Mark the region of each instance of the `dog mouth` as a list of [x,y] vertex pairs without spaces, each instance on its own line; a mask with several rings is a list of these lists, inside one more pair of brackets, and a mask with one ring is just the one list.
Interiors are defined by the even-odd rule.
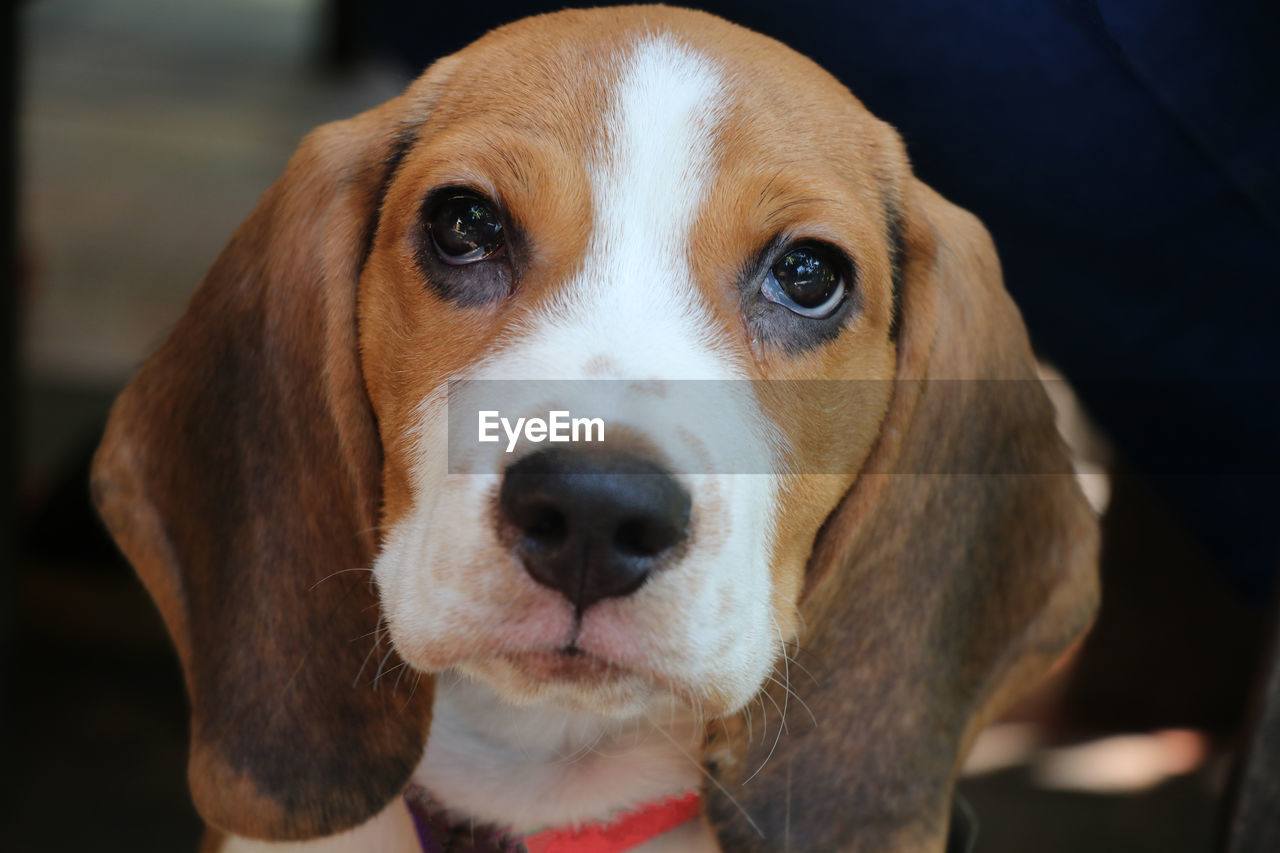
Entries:
[[625,717],[643,713],[656,701],[673,701],[681,705],[705,708],[708,701],[720,698],[668,673],[648,667],[642,660],[621,662],[597,651],[584,648],[571,641],[562,645],[507,649],[492,655],[481,655],[455,664],[451,667],[466,678],[486,684],[507,702],[518,706],[544,704]]
[[615,680],[629,674],[626,669],[573,645],[568,645],[552,651],[529,651],[504,656],[508,663],[526,675],[536,680],[549,681],[565,681],[577,683],[598,683]]

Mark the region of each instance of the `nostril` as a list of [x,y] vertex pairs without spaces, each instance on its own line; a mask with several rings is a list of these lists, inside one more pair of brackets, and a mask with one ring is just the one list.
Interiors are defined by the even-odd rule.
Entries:
[[540,547],[551,549],[560,547],[568,537],[568,520],[558,508],[549,506],[533,507],[525,527],[525,538]]
[[552,503],[529,503],[521,507],[513,520],[519,528],[522,536],[527,544],[544,550],[555,550],[567,541],[569,534],[569,523],[563,511]]
[[668,525],[645,518],[624,519],[618,526],[613,536],[613,546],[621,555],[644,558],[656,557],[677,543],[681,533]]

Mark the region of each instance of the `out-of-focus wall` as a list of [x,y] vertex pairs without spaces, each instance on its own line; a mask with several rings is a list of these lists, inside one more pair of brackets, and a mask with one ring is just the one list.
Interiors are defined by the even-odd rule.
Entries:
[[73,437],[99,417],[103,400],[120,387],[170,327],[213,259],[264,189],[277,177],[302,135],[319,123],[353,114],[394,94],[403,81],[368,71],[337,78],[317,68],[320,3],[315,0],[44,0],[23,5],[24,66],[20,78],[20,238],[25,264],[22,354],[28,405],[23,444],[29,469],[47,469]]

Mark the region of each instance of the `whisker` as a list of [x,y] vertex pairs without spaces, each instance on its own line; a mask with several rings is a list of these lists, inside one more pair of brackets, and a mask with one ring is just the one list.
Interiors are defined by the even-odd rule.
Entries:
[[[818,680],[809,669],[799,662],[795,656],[790,656],[790,665],[795,667],[807,676],[815,685],[819,684]],[[798,646],[795,646],[798,652],[800,650]]]
[[[786,730],[786,711],[792,691],[790,686],[791,682],[790,673],[790,659],[787,652],[786,640],[776,619],[771,614],[771,619],[779,640],[783,664],[784,682],[782,686],[784,690],[784,707],[780,712],[782,716],[782,728]],[[768,676],[776,681],[772,675]]]
[[[800,667],[788,654],[787,644],[775,619],[773,624],[778,632],[781,646],[782,657],[784,662],[784,669],[785,683],[780,684],[789,696],[793,696],[809,715],[816,729],[818,722],[816,717],[809,706],[801,698],[792,685],[790,673],[790,668],[793,664]],[[773,675],[769,675],[770,680],[779,683]],[[816,685],[816,681],[810,673],[810,677]]]
[[377,690],[379,681],[383,674],[383,668],[387,661],[394,651],[394,647],[390,647],[380,660],[377,671],[372,682],[372,686],[375,691]]
[[799,606],[793,602],[790,606],[791,610],[794,615],[796,620],[798,633],[803,636],[807,634],[808,627],[807,620]]
[[367,632],[352,639],[349,643],[355,643],[372,636],[376,636],[381,631],[381,622],[378,627],[371,631]]
[[[364,670],[367,664],[379,645],[380,637],[381,620],[380,619],[372,633],[374,640],[369,650],[363,660],[352,683],[353,688],[357,686]],[[364,637],[371,636],[367,633]],[[357,638],[354,642],[363,638]]]
[[782,710],[783,719],[780,723],[777,733],[768,753],[755,771],[743,781],[743,785],[747,784],[761,772],[768,763],[775,751],[780,741],[781,735],[786,727],[785,718],[785,710]]
[[[778,634],[783,658],[785,682],[780,685],[784,688],[784,697],[782,706],[778,708],[777,700],[767,691],[762,691],[778,709],[780,716],[779,728],[769,751],[757,769],[743,781],[743,785],[747,784],[760,773],[769,762],[776,750],[782,735],[787,728],[786,713],[789,706],[789,699],[792,692],[789,686],[789,659],[786,653],[786,644],[780,628],[774,619],[774,627]],[[776,683],[777,679],[771,675],[768,677]]]
[[422,672],[415,670],[415,678],[408,695],[404,703],[401,707],[400,712],[403,713],[408,707],[412,700],[418,686],[421,682],[423,676]]
[[404,674],[411,670],[407,662],[402,660],[402,661],[390,670],[388,671],[388,675],[393,671],[398,671],[395,683],[393,684],[392,693],[397,692]]
[[572,764],[577,762],[596,752],[606,733],[606,728],[602,727],[596,731],[594,736],[590,742],[576,748],[567,754],[562,754],[558,757],[563,761],[567,763]]
[[355,572],[367,572],[371,574],[373,570],[369,568],[349,568],[333,572],[321,578],[309,587],[308,591],[313,591],[324,582],[340,575]]
[[788,692],[802,707],[809,715],[815,727],[819,724],[816,717],[810,708],[799,696],[794,689],[778,680],[775,676],[769,675],[769,680],[778,685]]
[[767,736],[768,719],[767,712],[767,707],[764,702],[763,690],[756,697],[756,701],[760,704],[762,719],[762,737],[760,742],[762,745],[766,742]]
[[763,839],[765,834],[742,806],[722,784],[673,737],[667,732],[655,724],[649,719],[650,724],[672,744],[713,785],[731,802],[756,833]]
[[[780,732],[786,729],[786,723],[785,714],[787,698],[784,696],[784,704],[780,706],[776,700],[769,691],[765,690],[761,693],[768,699],[780,716]],[[773,676],[768,677],[775,683],[781,683]]]

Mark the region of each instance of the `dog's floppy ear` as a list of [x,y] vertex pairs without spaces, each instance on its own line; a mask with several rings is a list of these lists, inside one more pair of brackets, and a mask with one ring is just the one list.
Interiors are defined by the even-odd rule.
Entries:
[[190,785],[197,808],[210,824],[237,835],[278,839],[312,837],[351,827],[376,814],[400,791],[423,752],[433,690],[413,678],[377,677],[401,664],[385,637],[371,574],[379,512],[381,450],[358,359],[355,311],[359,273],[376,224],[381,192],[412,137],[403,124],[408,95],[353,119],[326,125],[310,135],[222,253],[171,334],[116,401],[93,467],[93,491],[101,516],[157,603],[181,658],[191,709]]
[[[815,544],[801,610],[808,627],[789,673],[794,697],[780,738],[755,736],[744,758],[721,772],[729,780],[760,772],[746,784],[723,783],[738,805],[717,794],[711,805],[726,850],[942,851],[946,842],[951,794],[959,762],[979,728],[1038,677],[1089,623],[1096,604],[1097,522],[1077,486],[1017,310],[1004,290],[991,238],[977,220],[913,180],[900,217],[902,254],[902,321],[894,395],[875,447],[857,481],[825,523]],[[787,696],[775,685],[769,689],[777,708],[787,707]]]

